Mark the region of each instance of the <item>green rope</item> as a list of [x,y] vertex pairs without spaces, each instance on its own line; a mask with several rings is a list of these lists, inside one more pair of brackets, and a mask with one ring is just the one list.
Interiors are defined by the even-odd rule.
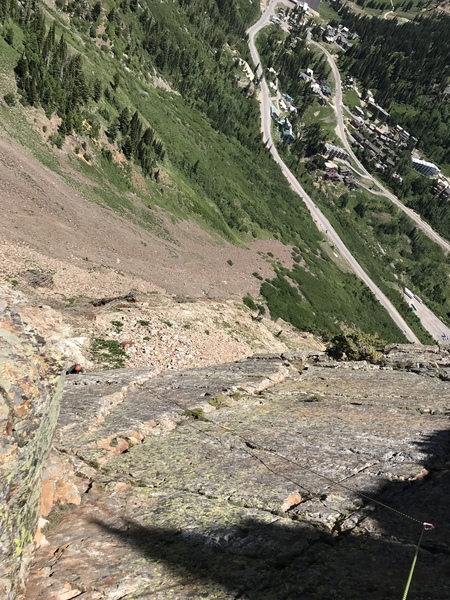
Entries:
[[[353,488],[322,474],[283,455],[272,449],[253,442],[249,440],[234,430],[225,425],[220,424],[207,418],[202,419],[216,427],[220,428],[233,436],[242,440],[248,448],[268,453],[296,466],[327,481],[332,484],[336,485],[361,497],[409,520],[421,524],[422,528],[421,532],[402,599],[407,600],[408,595],[417,560],[424,532],[430,530],[434,529],[434,525],[427,522],[422,522],[411,516],[371,497]],[[306,490],[306,488],[291,478],[279,473],[274,470],[260,457],[247,449],[246,452],[261,462],[269,471],[280,476]],[[190,426],[201,434],[215,439],[222,443],[219,439],[194,426],[190,422]],[[183,409],[176,401],[173,403]]]
[[417,546],[415,554],[412,563],[408,579],[405,588],[402,600],[407,600],[408,595],[410,586],[415,568],[418,556],[423,535],[426,530],[434,529],[433,525],[424,522]]

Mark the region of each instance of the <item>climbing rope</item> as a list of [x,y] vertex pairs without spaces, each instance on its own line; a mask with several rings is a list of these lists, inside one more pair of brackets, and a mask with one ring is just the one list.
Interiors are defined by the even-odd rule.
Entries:
[[[307,472],[325,480],[330,484],[338,486],[367,500],[416,523],[423,525],[423,522],[411,516],[380,501],[375,499],[368,495],[314,470],[309,467],[279,453],[271,448],[267,448],[248,439],[229,427],[215,422],[205,417],[202,420],[222,429],[231,435],[240,439],[250,449],[263,451],[291,464]],[[247,452],[262,463],[267,469],[288,480],[302,488],[307,489],[302,485],[288,477],[276,472],[269,468],[262,458],[251,452]],[[193,428],[205,435],[205,432],[195,427],[190,423]],[[307,490],[313,497],[318,495]]]
[[425,531],[430,530],[435,528],[431,523],[424,522],[422,524],[422,528],[421,532],[412,563],[407,582],[405,588],[402,600],[407,600],[407,598],[414,571],[416,564],[418,556],[423,535]]
[[[409,573],[402,600],[407,600],[408,595],[416,564],[424,532],[434,529],[434,525],[430,523],[422,521],[408,514],[371,497],[364,493],[318,472],[290,458],[285,456],[270,448],[267,448],[248,439],[241,434],[227,426],[218,423],[208,418],[203,415],[201,420],[225,431],[230,435],[239,439],[246,445],[245,452],[257,460],[268,470],[274,474],[281,477],[299,487],[307,491],[311,499],[319,495],[313,493],[303,485],[289,477],[276,471],[271,467],[259,456],[250,450],[258,450],[272,455],[324,480],[331,484],[335,485],[353,493],[370,502],[378,505],[404,518],[421,525],[421,532]],[[223,446],[223,441],[208,432],[195,426],[192,422],[188,422],[188,425],[202,435],[213,438]],[[184,410],[184,407],[172,400],[175,405]]]

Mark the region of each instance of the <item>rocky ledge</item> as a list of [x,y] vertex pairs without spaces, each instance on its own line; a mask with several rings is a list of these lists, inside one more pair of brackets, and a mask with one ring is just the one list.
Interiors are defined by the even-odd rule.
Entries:
[[52,456],[43,475],[48,482],[46,542],[39,548],[28,582],[26,600],[190,598],[270,600],[295,599],[378,600],[401,598],[424,520],[436,527],[425,532],[409,599],[450,598],[448,520],[450,384],[445,379],[449,355],[430,348],[391,347],[381,366],[333,361],[319,353],[303,353],[249,359],[238,363],[177,372],[167,371],[155,377],[151,370],[105,372],[67,377]]
[[57,352],[47,346],[44,339],[26,326],[19,315],[8,307],[0,298],[0,598],[5,599],[15,598],[15,591],[23,586],[34,543],[38,523],[42,464],[48,453],[58,417],[65,369],[65,362]]

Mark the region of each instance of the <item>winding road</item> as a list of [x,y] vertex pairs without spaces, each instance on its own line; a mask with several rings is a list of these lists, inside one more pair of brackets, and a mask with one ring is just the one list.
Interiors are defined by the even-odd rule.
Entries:
[[[341,254],[348,262],[357,276],[365,283],[388,313],[392,319],[411,343],[421,343],[417,337],[394,306],[386,296],[370,278],[350,252],[325,216],[318,208],[310,197],[281,158],[273,142],[271,131],[271,123],[270,110],[271,100],[268,86],[264,76],[259,55],[256,48],[255,39],[258,32],[269,23],[277,4],[281,4],[279,0],[271,0],[260,19],[247,31],[251,56],[256,69],[256,74],[261,84],[261,126],[264,143],[269,143],[272,156],[281,169],[293,189],[301,198],[306,205],[316,225],[330,240]],[[342,91],[339,98],[337,97],[336,103],[342,105]],[[283,3],[288,6],[292,6],[287,2]]]
[[327,49],[317,42],[309,40],[309,43],[319,48],[325,55],[331,68],[335,82],[335,96],[332,106],[336,114],[337,123],[337,127],[336,131],[346,150],[360,171],[360,175],[374,183],[383,195],[396,205],[401,210],[434,242],[438,244],[444,251],[450,252],[450,243],[442,237],[414,211],[406,206],[374,177],[370,174],[361,162],[357,158],[352,149],[347,137],[343,116],[343,108],[341,78],[337,66],[333,57]]

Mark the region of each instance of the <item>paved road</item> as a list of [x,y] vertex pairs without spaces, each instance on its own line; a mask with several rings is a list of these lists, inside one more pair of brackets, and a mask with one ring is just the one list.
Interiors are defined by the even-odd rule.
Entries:
[[450,327],[444,323],[423,303],[414,298],[412,299],[405,294],[404,295],[405,301],[409,304],[431,336],[441,345],[450,345]]
[[414,211],[406,206],[393,194],[387,189],[374,177],[369,173],[361,162],[356,157],[348,141],[343,116],[343,108],[341,79],[339,71],[333,57],[327,49],[317,42],[309,39],[309,43],[319,48],[326,56],[332,70],[335,83],[335,96],[333,106],[336,114],[337,122],[337,133],[345,148],[360,170],[363,177],[372,181],[382,193],[386,197],[413,220],[420,229],[433,241],[443,248],[446,252],[450,252],[450,243],[442,237]]
[[275,5],[280,4],[279,0],[271,0],[258,22],[253,25],[248,31],[250,53],[255,66],[258,66],[256,73],[258,78],[262,77],[261,86],[262,133],[264,142],[269,144],[271,153],[274,159],[280,166],[283,173],[296,193],[302,198],[319,230],[323,231],[341,254],[349,263],[354,271],[369,288],[410,342],[419,344],[419,340],[390,301],[365,272],[347,248],[322,212],[317,207],[281,158],[273,143],[271,132],[271,125],[270,110],[271,100],[268,86],[263,73],[255,43],[256,34],[269,23],[271,17],[274,13]]

